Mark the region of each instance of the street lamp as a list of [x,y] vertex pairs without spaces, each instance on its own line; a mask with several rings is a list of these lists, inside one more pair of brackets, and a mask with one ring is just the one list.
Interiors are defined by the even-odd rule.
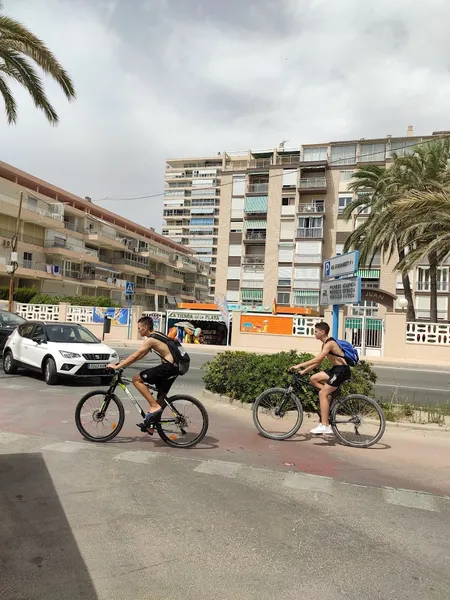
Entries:
[[402,310],[403,313],[408,306],[408,300],[404,297],[400,297],[398,300],[398,304]]

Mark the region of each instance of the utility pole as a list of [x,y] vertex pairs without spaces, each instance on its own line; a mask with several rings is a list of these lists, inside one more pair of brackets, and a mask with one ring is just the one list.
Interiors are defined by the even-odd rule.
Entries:
[[18,239],[20,231],[21,218],[21,214],[23,201],[23,192],[20,192],[18,215],[17,217],[15,233],[12,238],[11,243],[11,256],[10,265],[8,265],[8,271],[10,275],[9,289],[8,304],[8,311],[12,312],[13,304],[14,289],[15,277],[15,273],[18,268],[18,260],[17,251]]

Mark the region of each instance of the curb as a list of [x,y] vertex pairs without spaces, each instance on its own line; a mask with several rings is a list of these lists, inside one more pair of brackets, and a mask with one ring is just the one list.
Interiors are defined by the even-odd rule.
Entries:
[[[426,424],[392,421],[386,421],[386,428],[392,428],[407,429],[419,431],[444,432],[450,432],[450,426],[447,425],[442,427],[436,424]],[[227,396],[214,393],[204,389],[202,393],[203,397],[220,402],[221,403],[230,404],[239,408],[247,410],[252,410],[253,404],[247,403],[242,403],[241,401],[235,400]],[[305,410],[305,414],[308,415],[308,414]]]

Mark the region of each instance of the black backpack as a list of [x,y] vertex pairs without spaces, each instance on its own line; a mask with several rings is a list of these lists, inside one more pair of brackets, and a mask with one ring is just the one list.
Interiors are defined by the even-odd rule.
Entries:
[[178,340],[175,340],[161,333],[157,332],[154,332],[149,336],[166,344],[171,352],[174,362],[178,367],[180,376],[186,374],[190,367],[190,358],[184,348]]

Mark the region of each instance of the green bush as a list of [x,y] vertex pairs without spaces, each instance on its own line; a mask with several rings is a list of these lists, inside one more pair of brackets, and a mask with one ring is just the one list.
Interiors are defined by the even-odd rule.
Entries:
[[[14,300],[20,303],[29,303],[32,297],[36,296],[37,290],[34,288],[20,288],[20,287],[15,290],[14,295]],[[0,289],[0,300],[9,300],[9,287],[3,285]]]
[[[274,387],[288,387],[292,381],[292,377],[288,373],[289,367],[311,359],[314,355],[308,354],[299,354],[294,351],[266,355],[236,351],[228,351],[218,354],[214,360],[207,362],[204,366],[204,374],[203,378],[206,389],[214,393],[225,395],[245,403],[252,403],[266,389]],[[374,397],[374,386],[377,377],[370,364],[365,361],[360,361],[357,366],[352,369],[352,378],[341,387],[343,395],[353,393],[366,395],[370,397]],[[313,408],[317,399],[317,395],[312,389],[308,389],[306,396],[301,399],[303,405],[306,410]],[[321,367],[322,371],[331,367],[331,363],[326,359]]]
[[37,293],[30,299],[30,303],[35,304],[58,304],[62,302],[77,306],[115,307],[120,308],[121,304],[113,301],[109,298],[105,297],[79,296],[51,296],[47,294]]

